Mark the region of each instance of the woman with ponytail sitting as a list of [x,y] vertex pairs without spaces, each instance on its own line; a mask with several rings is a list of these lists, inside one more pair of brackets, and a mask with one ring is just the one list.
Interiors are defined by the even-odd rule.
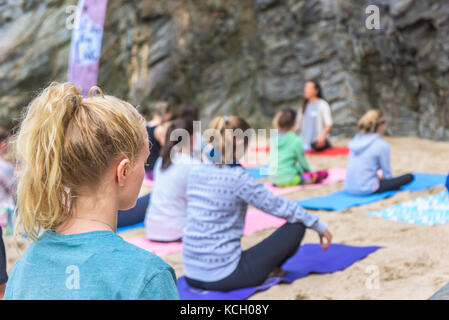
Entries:
[[[21,125],[16,143],[18,159],[23,165],[18,184],[18,218],[15,235],[17,236],[23,232],[33,241],[13,269],[6,287],[5,299],[52,299],[178,299],[174,269],[155,255],[129,244],[116,234],[117,211],[134,207],[145,174],[144,165],[149,153],[149,147],[144,118],[128,103],[111,96],[104,96],[99,88],[91,88],[88,99],[81,97],[81,91],[72,83],[53,83],[31,102]],[[100,96],[93,96],[95,90],[99,91]]]
[[147,238],[154,241],[165,242],[178,242],[182,240],[182,235],[187,213],[187,199],[186,195],[187,183],[189,172],[196,162],[192,159],[191,152],[194,144],[193,133],[193,122],[186,119],[176,119],[167,130],[166,138],[166,142],[161,152],[161,157],[156,161],[155,168],[155,178],[152,192],[150,205],[148,207],[145,219],[145,225]]
[[[323,249],[330,247],[331,235],[326,226],[315,216],[311,215],[294,201],[273,194],[264,185],[253,178],[236,161],[242,157],[248,146],[248,134],[250,127],[244,119],[236,116],[214,118],[205,135],[212,133],[211,138],[214,152],[211,156],[212,163],[202,163],[193,167],[189,175],[187,189],[187,218],[183,236],[183,249],[182,256],[186,281],[192,286],[206,290],[226,291],[260,285],[269,277],[282,275],[284,271],[280,266],[297,251],[308,227],[319,233]],[[268,213],[285,219],[286,223],[265,239],[248,250],[242,251],[241,243],[248,204]]]
[[360,120],[358,124],[359,133],[349,142],[350,154],[348,160],[348,165],[346,179],[344,185],[347,192],[356,195],[364,195],[394,190],[398,190],[400,187],[409,183],[413,180],[413,174],[408,174],[394,178],[390,168],[390,146],[380,137],[385,131],[387,126],[385,113],[380,110],[369,110]]

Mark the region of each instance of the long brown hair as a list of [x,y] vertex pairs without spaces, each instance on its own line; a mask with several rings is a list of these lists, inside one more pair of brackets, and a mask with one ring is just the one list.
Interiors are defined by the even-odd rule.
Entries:
[[171,133],[178,129],[182,129],[187,131],[190,137],[193,135],[193,122],[189,120],[178,118],[168,127],[165,138],[165,143],[161,151],[161,155],[162,161],[161,169],[164,170],[168,168],[172,163],[171,155],[172,149],[178,145],[182,141],[182,136],[178,136],[177,140],[171,140]]
[[[309,82],[313,83],[317,92],[317,97],[321,99],[325,99],[324,98],[322,91],[322,88],[320,84],[317,80],[308,80],[310,81],[306,81],[306,83]],[[309,103],[308,99],[304,98],[302,105],[302,114],[306,114],[305,113],[307,107],[308,101]]]

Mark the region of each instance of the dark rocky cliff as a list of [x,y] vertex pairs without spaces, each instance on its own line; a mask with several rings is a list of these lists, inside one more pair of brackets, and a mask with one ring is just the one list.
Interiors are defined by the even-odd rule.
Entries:
[[[143,113],[147,113],[152,101],[165,100],[175,105],[185,101],[198,103],[202,108],[202,117],[208,119],[218,114],[239,114],[248,118],[253,125],[268,125],[276,109],[287,106],[297,107],[300,103],[305,79],[319,78],[334,115],[337,134],[351,135],[358,117],[367,109],[381,107],[388,111],[390,122],[389,133],[395,135],[413,135],[440,140],[449,139],[449,2],[445,0],[186,0],[144,1],[109,0],[98,84],[106,91],[140,106]],[[66,29],[66,8],[76,1],[40,0],[0,0],[0,122],[4,124],[19,116],[21,108],[27,104],[36,91],[53,80],[62,81],[66,80],[71,30]],[[372,3],[380,8],[380,30],[367,30],[365,9]]]

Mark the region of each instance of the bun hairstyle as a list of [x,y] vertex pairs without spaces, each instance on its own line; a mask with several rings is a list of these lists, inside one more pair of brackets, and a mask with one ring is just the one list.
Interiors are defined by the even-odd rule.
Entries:
[[360,132],[365,134],[374,133],[378,131],[379,126],[386,123],[386,116],[384,111],[380,110],[370,109],[372,110],[367,111],[364,116],[360,119],[358,123],[358,127],[357,127]]
[[285,131],[291,129],[295,123],[296,119],[296,112],[292,109],[288,108],[281,111],[276,114],[274,122],[275,122],[275,128]]
[[177,147],[182,140],[182,136],[178,136],[177,140],[170,139],[171,133],[178,129],[182,129],[188,132],[189,136],[193,136],[193,122],[189,120],[185,119],[177,119],[169,126],[166,132],[165,138],[165,142],[164,146],[161,151],[162,162],[161,169],[164,170],[168,168],[172,164],[171,155],[173,148]]
[[242,132],[244,150],[246,150],[249,143],[250,136],[244,132],[251,128],[247,121],[240,117],[236,116],[225,116],[221,117],[217,117],[213,119],[210,125],[210,129],[216,130],[222,141],[216,141],[214,137],[211,137],[209,143],[213,144],[214,150],[219,151],[221,155],[221,164],[231,164],[236,163],[237,159],[240,155],[237,154],[237,144],[242,141],[238,139],[235,131],[238,130]]
[[[112,96],[104,96],[102,90],[96,86],[90,89],[88,98],[82,98],[80,89],[72,83],[53,83],[28,105],[16,139],[16,155],[23,165],[18,184],[18,223],[16,227],[16,235],[20,225],[29,237],[35,241],[41,230],[53,230],[64,222],[71,214],[71,205],[81,193],[84,186],[96,186],[101,176],[118,156],[127,156],[133,165],[148,138],[145,129],[145,120],[132,105]],[[99,92],[100,96],[94,96],[95,91]]]

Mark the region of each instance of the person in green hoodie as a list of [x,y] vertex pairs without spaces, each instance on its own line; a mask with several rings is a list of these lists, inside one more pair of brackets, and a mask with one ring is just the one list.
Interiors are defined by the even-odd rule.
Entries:
[[285,109],[277,113],[273,121],[274,127],[279,130],[279,135],[277,141],[277,152],[271,152],[270,157],[270,170],[269,168],[270,182],[274,185],[280,187],[287,187],[304,184],[314,184],[322,182],[328,175],[327,170],[319,171],[312,171],[304,154],[303,144],[301,138],[295,133],[297,128],[296,113],[293,109]]

